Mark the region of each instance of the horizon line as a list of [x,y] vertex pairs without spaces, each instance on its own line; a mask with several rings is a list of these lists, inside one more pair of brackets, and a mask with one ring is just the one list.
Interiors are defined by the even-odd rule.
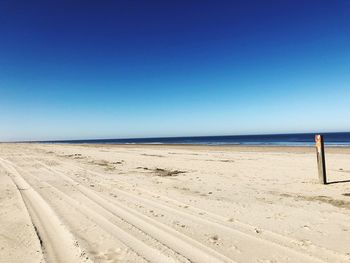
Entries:
[[237,134],[215,135],[206,135],[184,136],[168,136],[152,137],[138,137],[116,138],[100,138],[78,139],[63,139],[41,140],[24,140],[4,141],[0,141],[0,143],[35,143],[56,142],[63,142],[86,141],[91,141],[114,140],[132,140],[153,139],[157,139],[190,138],[194,138],[217,137],[227,137],[254,136],[272,136],[285,135],[318,134],[327,134],[346,133],[350,133],[350,131],[338,131],[334,132],[329,131],[325,132],[304,132],[276,133],[266,133],[244,134]]

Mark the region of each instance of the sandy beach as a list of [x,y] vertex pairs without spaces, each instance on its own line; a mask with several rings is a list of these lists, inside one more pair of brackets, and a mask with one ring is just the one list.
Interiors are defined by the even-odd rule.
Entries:
[[315,149],[306,147],[249,147],[158,145],[104,145],[20,144],[2,143],[0,149],[0,262],[20,263],[53,262],[252,262],[263,263],[286,262],[350,262],[350,148],[326,148],[327,168],[330,184],[321,186],[318,182]]

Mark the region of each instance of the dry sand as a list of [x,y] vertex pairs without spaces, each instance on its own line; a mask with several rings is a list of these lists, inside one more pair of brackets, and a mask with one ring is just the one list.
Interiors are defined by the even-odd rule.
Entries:
[[350,262],[350,149],[327,149],[327,167],[331,184],[325,186],[317,183],[317,176],[315,152],[313,148],[253,147],[163,146],[60,145],[44,144],[0,144],[0,262],[22,263],[49,262],[245,262]]

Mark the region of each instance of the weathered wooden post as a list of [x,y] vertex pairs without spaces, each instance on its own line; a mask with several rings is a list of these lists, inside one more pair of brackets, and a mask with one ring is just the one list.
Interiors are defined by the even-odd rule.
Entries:
[[319,182],[322,184],[327,184],[326,171],[325,157],[324,146],[324,142],[323,135],[315,135],[316,149],[317,156],[318,172]]

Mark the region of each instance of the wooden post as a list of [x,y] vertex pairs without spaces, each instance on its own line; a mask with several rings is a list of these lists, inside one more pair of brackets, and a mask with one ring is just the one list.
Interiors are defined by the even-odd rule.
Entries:
[[324,146],[324,142],[323,135],[315,135],[316,149],[317,156],[318,172],[319,182],[322,184],[327,184],[326,172],[325,157]]

